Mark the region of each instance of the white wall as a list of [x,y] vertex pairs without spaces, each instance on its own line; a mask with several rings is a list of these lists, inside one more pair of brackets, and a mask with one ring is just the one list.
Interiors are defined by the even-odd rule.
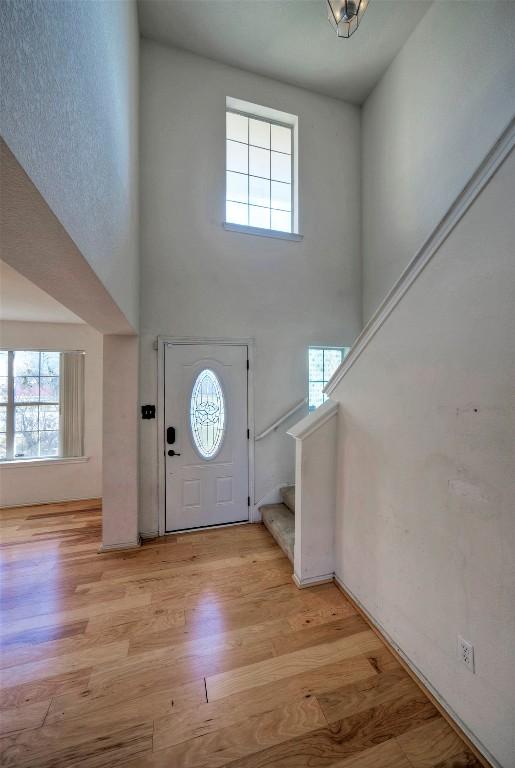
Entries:
[[[252,337],[256,339],[255,384],[256,431],[262,430],[307,393],[307,348],[309,344],[350,345],[360,328],[361,311],[359,213],[360,186],[359,167],[360,118],[358,108],[144,40],[141,52],[141,213],[142,217],[141,332],[141,402],[157,402],[156,354],[151,345],[157,335]],[[299,115],[300,199],[300,228],[305,240],[297,243],[224,231],[225,107],[226,95]],[[256,445],[256,501],[279,483],[293,480],[294,444],[283,431],[264,440]],[[141,530],[156,531],[156,421],[141,422]]]
[[[515,156],[513,152],[338,385],[331,397],[340,401],[340,438],[336,549],[337,575],[503,767],[515,767],[515,516],[514,456],[515,436],[515,228],[513,210],[515,195]],[[457,658],[458,633],[475,646],[476,674],[471,674]]]
[[134,328],[138,326],[138,68],[139,46],[136,9],[133,1],[95,0],[12,0],[0,4],[0,68],[2,83],[0,94],[0,133],[41,194]]
[[515,113],[515,2],[488,2],[482,9],[478,2],[434,2],[367,100],[363,109],[363,275],[364,319],[368,320],[462,188]]
[[11,468],[6,464],[0,464],[0,506],[4,506],[76,499],[99,498],[102,493],[102,336],[87,325],[75,324],[40,323],[0,321],[0,348],[75,350],[85,350],[85,411],[84,454],[90,459],[84,463],[59,464],[36,467],[28,464],[20,468]]
[[138,354],[139,342],[137,337],[125,335],[104,335],[103,340],[103,460],[103,473],[102,496],[103,500],[102,533],[102,549],[139,547],[138,520]]

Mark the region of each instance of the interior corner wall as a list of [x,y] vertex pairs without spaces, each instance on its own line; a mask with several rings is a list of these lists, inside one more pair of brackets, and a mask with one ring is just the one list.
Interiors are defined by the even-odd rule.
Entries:
[[[157,354],[152,345],[158,335],[205,337],[255,338],[254,392],[256,432],[262,431],[307,394],[307,349],[310,344],[350,346],[361,327],[360,200],[359,144],[360,138],[360,109],[344,103],[142,39],[141,58],[141,366],[141,402],[157,402]],[[304,237],[302,243],[224,231],[225,205],[225,109],[227,96],[282,110],[299,116],[300,229]],[[286,435],[285,427],[256,444],[255,501],[279,485],[294,480],[294,441]],[[156,421],[141,421],[141,530],[147,534],[157,530],[157,444]]]
[[[337,517],[336,522],[336,574],[473,735],[503,768],[515,767],[515,515],[514,455],[515,439],[515,270],[514,245],[515,149],[385,321],[330,396],[340,402]],[[475,675],[458,659],[458,634],[475,646]]]
[[139,75],[139,38],[136,6],[133,0],[121,2],[103,1],[10,0],[0,4],[0,66],[2,81],[0,92],[0,134],[41,195],[134,329],[138,327],[139,305],[138,127]]
[[480,13],[478,3],[441,0],[432,5],[364,104],[362,121],[363,289],[364,322],[368,320],[474,172],[515,113],[515,3],[493,0]]
[[28,349],[85,350],[85,408],[84,453],[88,458],[87,462],[38,466],[28,464],[22,467],[10,467],[6,464],[0,465],[0,507],[79,499],[99,498],[102,493],[102,336],[88,325],[0,321],[0,348]]

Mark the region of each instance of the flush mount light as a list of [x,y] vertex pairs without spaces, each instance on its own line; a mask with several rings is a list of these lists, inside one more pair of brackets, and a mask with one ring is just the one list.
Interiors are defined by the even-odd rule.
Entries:
[[357,29],[368,5],[368,0],[327,0],[328,10],[328,18],[331,24],[340,38],[349,38]]

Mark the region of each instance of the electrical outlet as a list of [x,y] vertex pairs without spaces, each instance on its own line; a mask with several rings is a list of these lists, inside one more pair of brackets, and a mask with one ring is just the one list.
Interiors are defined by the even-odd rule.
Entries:
[[458,650],[459,658],[473,674],[475,670],[474,665],[474,649],[473,645],[460,636],[458,634]]

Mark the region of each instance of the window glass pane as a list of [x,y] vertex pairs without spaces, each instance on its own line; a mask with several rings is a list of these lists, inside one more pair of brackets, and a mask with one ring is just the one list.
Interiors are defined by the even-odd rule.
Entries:
[[14,402],[22,402],[39,401],[39,379],[31,376],[20,376],[14,378]]
[[38,441],[39,433],[37,432],[31,432],[19,433],[15,433],[14,450],[14,458],[28,458],[37,457],[39,452],[39,439]]
[[6,435],[4,434],[0,434],[0,459],[6,459],[7,454],[6,447]]
[[248,201],[248,176],[246,175],[232,172],[227,172],[226,177],[227,177],[226,186],[226,199],[232,201],[247,203]]
[[324,386],[322,382],[309,382],[309,405],[310,411],[320,406],[324,402],[323,387]]
[[291,137],[292,133],[291,129],[271,124],[271,148],[277,151],[291,154]]
[[45,351],[40,353],[40,372],[41,376],[59,376],[60,370],[60,353],[56,352],[47,352]]
[[39,433],[40,435],[40,456],[57,456],[59,453],[59,431],[44,431]]
[[240,203],[237,203],[226,201],[226,222],[243,225],[248,225],[248,206]]
[[250,195],[249,200],[250,204],[266,207],[270,207],[270,180],[250,176],[249,179],[249,189]]
[[230,112],[226,112],[226,134],[228,139],[232,139],[241,142],[248,143],[248,117]]
[[271,152],[271,178],[274,180],[291,183],[291,156],[277,153],[278,152]]
[[342,351],[338,349],[326,349],[324,352],[324,381],[327,383],[340,364],[342,359]]
[[8,351],[0,351],[0,377],[6,377],[8,374]]
[[309,381],[323,381],[323,350],[319,349],[309,348]]
[[270,152],[267,150],[255,147],[249,147],[249,173],[255,176],[258,176],[266,178],[270,178]]
[[15,406],[15,432],[34,432],[38,430],[39,426],[38,415],[39,407],[31,405],[29,406]]
[[59,405],[45,405],[39,407],[39,430],[59,430]]
[[287,212],[272,210],[271,213],[271,229],[278,231],[291,232],[291,214]]
[[270,147],[270,124],[259,120],[249,119],[249,144],[269,149]]
[[227,170],[236,171],[242,173],[248,173],[248,147],[245,145],[236,143],[232,141],[227,141]]
[[274,208],[290,211],[291,209],[291,185],[275,181],[271,181],[271,207]]
[[59,402],[59,377],[42,377],[40,379],[40,402]]
[[270,229],[270,208],[264,208],[249,206],[249,225],[256,227]]
[[8,378],[5,376],[0,376],[0,402],[7,402],[8,398]]
[[198,375],[193,387],[190,400],[190,422],[194,445],[201,457],[207,459],[212,458],[219,452],[225,433],[225,401],[220,382],[215,372],[209,369],[205,369]]
[[39,376],[39,362],[40,354],[36,351],[16,351],[14,354],[14,365],[13,372],[14,376]]
[[7,410],[6,406],[0,406],[0,433],[4,433],[6,432],[7,424]]

